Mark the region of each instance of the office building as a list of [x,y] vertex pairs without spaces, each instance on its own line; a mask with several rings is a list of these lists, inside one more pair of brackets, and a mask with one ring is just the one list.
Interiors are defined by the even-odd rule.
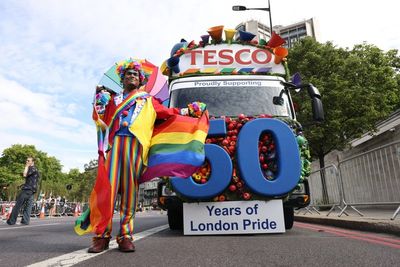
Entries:
[[150,207],[148,208],[155,207],[157,204],[157,196],[158,196],[157,192],[157,188],[158,182],[160,179],[157,178],[150,181],[140,184],[139,187],[138,205],[143,208]]
[[[289,48],[293,46],[294,43],[304,37],[309,36],[313,37],[317,42],[319,39],[319,28],[317,20],[315,18],[311,18],[311,19],[300,21],[286,26],[278,25],[273,26],[273,30],[286,40],[286,44],[284,46]],[[242,30],[250,32],[257,35],[256,38],[259,39],[261,38],[266,40],[270,40],[270,27],[262,23],[255,20],[248,20],[250,21],[243,22],[236,26],[235,30]],[[236,39],[239,38],[237,34]]]

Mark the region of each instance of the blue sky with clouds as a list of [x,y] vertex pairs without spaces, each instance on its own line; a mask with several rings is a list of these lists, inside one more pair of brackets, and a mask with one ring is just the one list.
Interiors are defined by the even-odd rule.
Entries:
[[[0,2],[0,152],[13,144],[33,144],[38,149],[58,158],[64,166],[64,171],[74,168],[82,169],[84,164],[97,157],[95,129],[91,120],[91,105],[94,89],[104,72],[116,62],[127,57],[146,58],[153,63],[159,65],[168,57],[171,47],[182,38],[199,41],[200,37],[210,26],[223,25],[228,28],[233,28],[242,21],[253,19],[269,24],[267,12],[259,11],[231,12],[232,5],[245,5],[249,7],[267,7],[268,1],[250,0],[246,1],[232,0],[221,1],[209,0],[196,1],[126,0],[11,0]],[[331,1],[305,0],[270,0],[273,24],[287,25],[305,19],[314,17],[319,21],[320,41],[324,42],[329,40],[338,46],[351,47],[364,41],[376,45],[384,50],[400,48],[400,39],[397,27],[397,11],[400,5],[395,1],[384,0],[380,1],[343,0]]]

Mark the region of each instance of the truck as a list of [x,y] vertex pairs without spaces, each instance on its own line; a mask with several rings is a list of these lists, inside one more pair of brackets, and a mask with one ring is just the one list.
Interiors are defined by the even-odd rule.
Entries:
[[233,37],[235,30],[225,29],[225,39],[222,35],[223,25],[208,29],[209,35],[204,35],[199,43],[182,40],[173,46],[169,57],[163,64],[163,73],[168,75],[170,97],[169,107],[183,108],[194,100],[206,103],[210,118],[210,125],[205,147],[205,164],[195,173],[186,179],[166,177],[158,183],[158,206],[167,212],[169,228],[175,230],[183,230],[185,235],[274,233],[284,232],[293,226],[295,208],[306,207],[310,202],[310,193],[307,178],[310,174],[310,154],[307,141],[304,136],[302,126],[296,119],[296,114],[290,91],[306,90],[311,100],[314,121],[322,122],[324,118],[320,92],[311,84],[301,84],[290,79],[286,59],[287,49],[282,46],[284,40],[274,33],[268,43],[264,40],[254,41],[254,35],[248,32],[240,31]]

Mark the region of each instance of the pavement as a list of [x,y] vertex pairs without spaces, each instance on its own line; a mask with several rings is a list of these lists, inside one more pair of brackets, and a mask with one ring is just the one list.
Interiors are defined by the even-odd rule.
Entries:
[[345,211],[346,213],[340,215],[341,211],[340,207],[335,207],[330,213],[330,209],[323,210],[313,207],[309,207],[298,210],[295,210],[295,221],[320,224],[334,226],[356,230],[392,234],[400,237],[400,211],[394,218],[394,215],[398,207],[394,206],[395,207],[379,207],[369,208],[355,207],[360,213],[361,211],[362,216],[349,206]]

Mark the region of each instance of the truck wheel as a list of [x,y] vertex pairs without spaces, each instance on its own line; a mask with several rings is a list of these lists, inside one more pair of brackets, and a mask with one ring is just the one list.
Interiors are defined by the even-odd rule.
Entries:
[[288,230],[292,228],[293,227],[294,219],[294,208],[292,207],[284,207],[284,213],[285,229]]
[[168,218],[168,223],[171,230],[183,230],[183,210],[182,206],[181,208],[177,207],[179,208],[168,209],[168,214],[167,212]]

